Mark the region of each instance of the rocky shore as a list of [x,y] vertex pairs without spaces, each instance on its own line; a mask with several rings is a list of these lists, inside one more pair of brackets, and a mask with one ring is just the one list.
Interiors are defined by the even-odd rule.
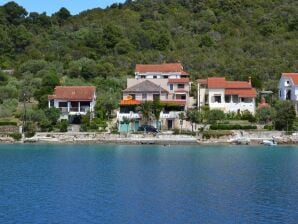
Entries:
[[270,140],[273,138],[279,144],[298,144],[298,134],[294,133],[290,135],[284,132],[276,131],[238,131],[236,130],[231,132],[231,135],[224,136],[217,138],[204,139],[202,135],[193,136],[187,135],[174,135],[169,133],[165,133],[156,135],[148,134],[120,134],[98,133],[69,132],[67,133],[37,133],[33,138],[25,138],[21,141],[15,141],[12,137],[4,135],[0,136],[0,143],[34,143],[57,144],[159,144],[163,145],[194,144],[214,145],[215,144],[237,144],[243,142],[248,144],[257,145],[262,144],[263,140]]

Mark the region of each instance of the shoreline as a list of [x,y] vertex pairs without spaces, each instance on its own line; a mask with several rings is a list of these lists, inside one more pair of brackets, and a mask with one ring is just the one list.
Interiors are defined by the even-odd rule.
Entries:
[[203,139],[200,135],[196,136],[184,135],[175,135],[167,133],[163,133],[156,136],[149,134],[131,134],[125,135],[121,134],[99,133],[68,132],[66,133],[37,133],[33,138],[26,138],[21,141],[17,141],[10,137],[0,137],[0,143],[9,144],[110,144],[133,145],[262,145],[262,140],[269,140],[273,138],[277,141],[278,145],[298,145],[298,135],[286,135],[282,132],[246,132],[245,135],[240,137],[238,131],[234,131],[233,135],[226,136],[218,138]]

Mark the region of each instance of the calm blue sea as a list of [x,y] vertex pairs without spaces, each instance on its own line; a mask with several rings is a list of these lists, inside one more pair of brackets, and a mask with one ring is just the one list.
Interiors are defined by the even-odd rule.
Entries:
[[159,224],[236,223],[298,223],[298,147],[263,147],[189,146],[129,146],[107,145],[0,145],[0,223],[54,223],[61,224],[84,223]]

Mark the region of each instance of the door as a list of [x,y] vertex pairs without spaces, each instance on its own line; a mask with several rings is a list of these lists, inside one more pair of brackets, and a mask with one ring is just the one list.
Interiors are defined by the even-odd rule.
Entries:
[[173,120],[167,120],[168,131],[169,129],[170,131],[173,127]]

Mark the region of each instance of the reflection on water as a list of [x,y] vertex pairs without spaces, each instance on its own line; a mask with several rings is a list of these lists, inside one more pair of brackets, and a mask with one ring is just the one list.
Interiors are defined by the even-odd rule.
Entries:
[[296,223],[298,216],[296,205],[298,204],[298,148],[292,147],[285,147],[265,148],[261,147],[191,146],[173,146],[169,147],[155,146],[81,145],[76,146],[68,145],[59,146],[49,145],[0,145],[0,223],[174,223]]

